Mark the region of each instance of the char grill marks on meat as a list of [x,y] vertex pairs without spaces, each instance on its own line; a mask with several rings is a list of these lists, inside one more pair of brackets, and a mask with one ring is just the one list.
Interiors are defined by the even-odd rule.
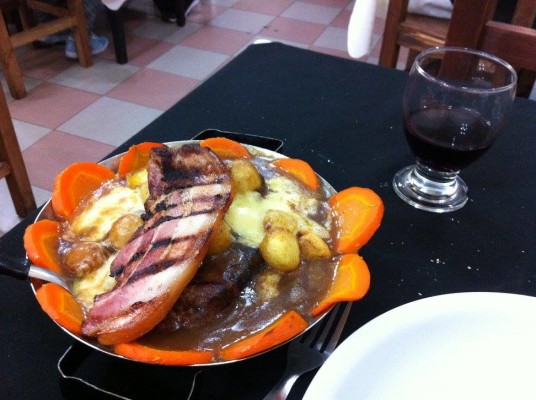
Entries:
[[231,184],[227,169],[222,161],[210,150],[197,145],[186,145],[175,150],[165,147],[153,149],[148,166],[149,187],[151,200],[146,204],[147,212],[145,224],[118,254],[112,264],[111,275],[117,278],[116,284],[112,291],[98,296],[81,329],[86,336],[98,337],[102,344],[113,344],[133,340],[155,327],[166,315],[195,274],[206,252],[209,237],[216,223],[220,223],[230,199]]
[[222,253],[207,256],[193,279],[184,290],[180,297],[164,320],[156,328],[162,332],[172,332],[182,329],[189,329],[199,327],[215,320],[220,316],[224,314],[227,308],[239,295],[254,274],[258,272],[264,262],[258,249],[235,243],[228,249]]

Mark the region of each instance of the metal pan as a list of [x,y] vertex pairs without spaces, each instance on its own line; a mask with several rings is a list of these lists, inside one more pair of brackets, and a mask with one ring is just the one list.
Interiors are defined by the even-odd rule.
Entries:
[[[261,141],[264,144],[277,149],[281,148],[282,142],[276,139],[226,132],[215,130],[208,130],[200,133],[196,138],[191,140],[167,142],[165,144],[171,147],[179,147],[188,144],[199,143],[201,139],[219,136],[225,136],[243,143],[253,155],[276,159],[279,158],[286,158],[286,156],[276,151],[250,144],[248,143]],[[101,345],[94,339],[78,335],[69,331],[58,324],[65,332],[79,342],[93,349],[111,356],[127,360],[134,361],[124,357],[115,353],[108,347]],[[196,364],[190,366],[192,367],[202,367],[227,364],[248,359],[272,350],[288,342],[287,341],[265,351],[243,359],[226,361],[217,361],[205,364]],[[52,207],[50,199],[43,207],[36,218],[36,222],[43,219],[55,219],[54,213]],[[115,171],[117,170],[122,153],[104,160],[100,163]],[[30,285],[35,295],[37,289],[44,283],[41,279],[30,278]],[[327,197],[335,193],[335,189],[321,177],[319,177],[323,183]],[[329,311],[329,310],[313,321],[306,330],[310,329],[314,325],[322,319]]]

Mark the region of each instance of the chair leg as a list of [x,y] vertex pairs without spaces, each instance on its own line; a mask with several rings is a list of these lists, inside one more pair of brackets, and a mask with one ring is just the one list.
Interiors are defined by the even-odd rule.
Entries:
[[88,32],[83,5],[81,0],[67,0],[68,8],[75,17],[77,21],[76,25],[72,27],[79,62],[82,67],[89,67],[93,64]]
[[185,15],[186,11],[186,7],[185,0],[176,0],[177,20],[177,25],[183,27],[186,23],[186,17]]
[[109,22],[110,22],[114,47],[116,58],[116,62],[119,64],[124,64],[128,62],[128,58],[124,26],[124,19],[123,10],[121,9],[114,11],[107,8],[106,10]]
[[7,104],[2,88],[0,87],[0,159],[5,161],[10,167],[10,173],[5,177],[13,202],[16,211],[19,216],[23,217],[27,216],[30,212],[36,209],[36,205],[27,173],[16,136]]
[[37,25],[33,11],[29,8],[26,1],[21,1],[19,4],[19,14],[23,30],[27,30]]
[[8,84],[11,95],[16,99],[21,99],[27,95],[20,67],[14,53],[14,52],[9,35],[9,33],[2,13],[0,9],[0,63],[4,72],[5,77]]

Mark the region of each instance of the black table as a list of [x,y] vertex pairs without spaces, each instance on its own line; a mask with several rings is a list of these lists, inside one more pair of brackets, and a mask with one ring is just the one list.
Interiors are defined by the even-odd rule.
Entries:
[[[416,210],[400,200],[391,188],[392,177],[398,169],[411,163],[413,159],[404,138],[401,121],[401,99],[406,73],[324,55],[279,44],[252,45],[206,82],[117,150],[124,151],[131,144],[143,141],[170,141],[190,138],[201,131],[210,128],[281,138],[284,142],[283,152],[289,156],[306,160],[338,190],[354,185],[373,188],[386,203],[383,225],[361,253],[369,265],[372,277],[371,290],[363,300],[355,303],[343,336],[347,336],[375,317],[402,304],[439,294],[470,291],[492,291],[536,295],[535,234],[536,159],[533,155],[536,144],[536,102],[517,98],[510,122],[489,152],[461,174],[469,186],[470,202],[461,210],[450,214],[438,215]],[[61,398],[56,362],[73,341],[41,311],[28,284],[1,276],[0,284],[0,399]],[[130,396],[158,398],[175,393],[174,398],[185,398],[194,372],[191,368],[166,368],[141,365],[92,352],[77,374],[95,383]],[[261,399],[280,376],[285,366],[286,347],[282,347],[272,352],[243,362],[211,368],[203,372],[198,394],[200,399]],[[31,221],[30,217],[0,239],[0,253],[23,256],[22,233]],[[300,399],[315,373],[309,373],[298,381],[289,398]]]

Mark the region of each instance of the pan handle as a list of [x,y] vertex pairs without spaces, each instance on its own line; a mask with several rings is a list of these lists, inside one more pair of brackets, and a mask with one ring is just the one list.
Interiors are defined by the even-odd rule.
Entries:
[[61,379],[60,379],[62,394],[68,398],[87,398],[103,400],[116,399],[130,400],[130,399],[102,389],[74,375],[79,366],[84,362],[91,352],[89,348],[78,343],[74,342],[61,357],[58,362],[57,366]]
[[19,279],[24,280],[29,277],[30,264],[28,260],[21,258],[17,258],[10,256],[4,255],[0,255],[0,274],[7,275]]
[[[112,399],[131,400],[130,398],[105,390],[76,376],[75,373],[91,353],[91,348],[78,342],[74,342],[65,352],[58,361],[57,368],[60,374],[60,381],[62,393],[66,398],[89,398],[93,400],[108,400]],[[188,397],[184,400],[196,400],[198,395],[196,388],[196,384],[200,377],[200,373],[204,370],[200,369],[195,372],[192,380]]]

